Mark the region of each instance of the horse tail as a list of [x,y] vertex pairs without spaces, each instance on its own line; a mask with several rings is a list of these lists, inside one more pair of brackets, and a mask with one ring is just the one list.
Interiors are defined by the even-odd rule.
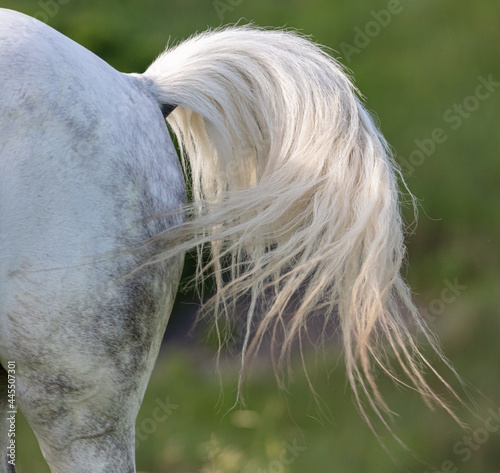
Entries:
[[[388,146],[341,65],[317,45],[295,33],[242,26],[205,32],[165,51],[143,74],[160,104],[178,106],[167,118],[181,148],[181,159],[189,176],[193,203],[187,208],[188,220],[165,234],[164,259],[197,246],[201,255],[196,278],[202,283],[209,271],[214,273],[217,290],[210,302],[218,317],[228,311],[243,294],[249,299],[242,354],[243,366],[259,346],[265,333],[271,331],[280,341],[273,352],[278,366],[283,367],[289,359],[292,342],[306,332],[308,318],[321,314],[340,321],[348,378],[365,419],[365,401],[383,419],[389,411],[376,386],[374,370],[382,370],[395,379],[389,360],[396,360],[407,379],[400,381],[417,389],[427,402],[449,408],[424,379],[423,370],[432,370],[449,389],[453,389],[433,370],[415,340],[419,333],[443,359],[439,345],[411,300],[411,292],[399,274],[405,253],[397,177],[399,173]],[[204,248],[208,245],[211,249],[208,264]]]

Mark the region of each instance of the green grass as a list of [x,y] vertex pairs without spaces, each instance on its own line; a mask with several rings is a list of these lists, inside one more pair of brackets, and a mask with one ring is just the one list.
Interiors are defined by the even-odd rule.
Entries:
[[[500,462],[499,432],[493,433],[482,443],[474,442],[468,457],[465,438],[471,435],[460,429],[444,412],[431,412],[415,394],[396,388],[382,376],[379,381],[385,397],[398,416],[391,425],[396,433],[412,450],[417,459],[398,445],[381,425],[376,425],[390,454],[386,452],[357,413],[346,385],[343,367],[335,347],[331,346],[325,358],[314,359],[311,352],[308,356],[308,369],[320,399],[319,404],[315,401],[298,360],[294,363],[296,375],[287,392],[279,391],[265,358],[256,363],[244,389],[247,405],[231,409],[235,400],[236,365],[223,363],[223,386],[216,379],[212,351],[185,349],[175,346],[164,352],[155,370],[137,422],[138,441],[137,458],[138,471],[153,473],[250,473],[264,471],[304,472],[309,471],[332,471],[342,473],[355,471],[395,473],[405,471],[426,473],[438,471],[444,461],[452,462],[460,473],[488,472],[497,473]],[[478,338],[486,345],[494,348],[500,322],[489,319],[485,309],[480,321],[472,330],[470,340],[456,328],[455,343],[450,343],[448,348],[458,368],[474,384],[481,387],[486,394],[494,395],[500,391],[500,381],[497,375],[497,350],[484,350],[480,368],[468,354],[477,348]],[[49,473],[23,420],[18,424],[19,472]],[[489,403],[475,393],[483,417],[488,417],[487,409],[498,411],[498,403]],[[461,411],[465,421],[471,421],[472,431],[484,430],[484,423]],[[160,416],[154,414],[158,406],[164,406]],[[279,466],[280,458],[286,458],[287,465]],[[428,467],[424,462],[434,465],[435,469]],[[456,338],[463,340],[456,346]]]
[[[341,58],[342,44],[354,42],[355,28],[364,29],[373,19],[372,13],[387,8],[388,1],[269,0],[221,0],[228,6],[221,21],[212,1],[190,0],[105,1],[90,0],[63,4],[48,23],[98,54],[122,72],[143,71],[164,46],[169,37],[177,41],[197,31],[242,19],[262,25],[295,27],[336,51],[335,55],[350,68],[369,108],[378,114],[382,130],[394,148],[409,186],[422,203],[417,231],[408,237],[409,261],[407,274],[420,308],[431,311],[433,324],[442,338],[445,351],[465,378],[490,398],[492,408],[500,408],[500,384],[498,355],[500,259],[498,236],[500,232],[499,152],[500,89],[495,89],[455,130],[446,118],[446,111],[473,95],[481,77],[500,81],[500,63],[498,59],[500,3],[496,0],[477,2],[400,0],[402,10],[365,47],[349,58]],[[167,353],[156,368],[138,422],[139,427],[150,418],[158,400],[167,397],[178,406],[138,448],[138,469],[150,473],[219,472],[224,473],[270,471],[297,472],[315,471],[352,472],[498,472],[500,468],[499,432],[491,433],[464,462],[463,433],[442,413],[428,411],[416,397],[381,380],[388,402],[400,415],[393,424],[396,433],[423,459],[435,465],[433,470],[421,464],[384,434],[392,460],[357,414],[344,378],[342,363],[336,368],[338,354],[333,346],[314,379],[318,392],[331,413],[330,422],[321,417],[297,362],[296,376],[287,395],[277,390],[272,373],[263,360],[255,369],[246,386],[249,412],[228,411],[234,401],[235,369],[224,369],[223,404],[218,402],[221,391],[215,375],[210,351],[191,356],[182,351]],[[25,422],[20,417],[18,429],[19,473],[48,473]],[[437,127],[443,129],[448,138],[410,172],[404,162],[417,147],[416,140],[428,139]],[[26,0],[3,0],[2,5],[36,15],[46,2]],[[467,288],[450,303],[439,304],[446,281],[456,281]],[[287,465],[275,463],[294,439],[304,449]],[[473,431],[482,432],[485,424],[474,420]],[[476,395],[483,410],[491,406]],[[412,219],[409,207],[404,214]]]

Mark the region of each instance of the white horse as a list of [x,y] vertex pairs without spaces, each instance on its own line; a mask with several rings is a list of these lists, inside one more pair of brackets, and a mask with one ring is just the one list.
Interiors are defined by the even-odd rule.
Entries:
[[[15,361],[17,402],[33,428],[52,473],[134,473],[134,423],[156,358],[178,286],[185,251],[196,246],[201,254],[209,246],[211,260],[198,268],[198,280],[213,273],[218,290],[211,304],[216,316],[224,315],[241,294],[251,296],[241,366],[257,349],[264,333],[271,329],[279,341],[276,363],[286,363],[292,341],[304,331],[309,315],[320,313],[340,320],[349,379],[359,402],[362,396],[380,417],[388,409],[378,393],[372,372],[376,365],[386,370],[388,356],[396,357],[411,383],[428,400],[443,404],[421,375],[421,366],[430,367],[415,343],[412,332],[422,332],[437,351],[437,345],[420,318],[399,273],[404,254],[396,169],[384,140],[340,65],[318,46],[294,33],[246,27],[227,28],[201,34],[163,53],[144,74],[122,74],[79,45],[40,22],[16,12],[0,9],[0,361],[5,369],[9,361]],[[187,203],[183,172],[165,124],[165,116],[182,149],[181,160],[192,183],[192,203]],[[0,405],[4,420],[8,409],[6,372],[1,368]],[[1,452],[8,448],[8,424],[3,421],[0,437]],[[287,315],[298,293],[302,299],[291,316]],[[4,460],[0,472],[15,470]]]

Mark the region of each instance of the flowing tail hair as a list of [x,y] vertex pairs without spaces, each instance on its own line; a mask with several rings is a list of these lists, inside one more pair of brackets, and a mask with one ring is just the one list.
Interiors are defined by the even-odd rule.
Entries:
[[[412,302],[410,291],[399,274],[405,253],[396,166],[386,142],[361,103],[357,91],[338,62],[310,40],[291,32],[243,26],[226,28],[200,34],[164,52],[143,74],[160,104],[178,106],[167,119],[178,140],[185,169],[191,176],[193,201],[186,210],[189,219],[162,236],[165,248],[160,257],[165,259],[197,246],[201,255],[210,246],[209,264],[200,257],[196,278],[202,283],[209,271],[215,275],[216,292],[210,303],[218,316],[227,312],[242,295],[250,297],[242,355],[243,365],[258,348],[266,331],[282,334],[275,359],[280,367],[287,363],[293,340],[305,332],[308,318],[319,313],[340,321],[348,378],[363,416],[367,419],[363,398],[382,420],[389,411],[376,386],[374,369],[381,369],[396,381],[389,359],[396,359],[408,379],[400,382],[414,387],[429,405],[437,404],[454,414],[423,377],[424,370],[433,372],[448,389],[453,390],[424,357],[416,337],[419,333],[454,372]],[[267,304],[263,317],[258,309],[263,299]],[[299,293],[300,303],[292,304]]]

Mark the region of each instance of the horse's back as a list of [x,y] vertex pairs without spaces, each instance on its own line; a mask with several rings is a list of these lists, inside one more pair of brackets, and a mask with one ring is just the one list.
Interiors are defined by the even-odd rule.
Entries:
[[[15,358],[19,363],[19,387],[28,393],[20,399],[35,428],[50,430],[62,443],[68,424],[75,420],[67,417],[61,403],[60,415],[39,412],[41,400],[56,411],[59,403],[73,402],[90,395],[95,396],[96,408],[108,409],[106,416],[130,407],[110,400],[111,393],[120,392],[120,386],[141,396],[170,311],[180,274],[181,261],[177,260],[129,274],[151,255],[151,247],[134,251],[152,236],[179,222],[180,217],[150,219],[176,209],[184,202],[184,184],[177,158],[158,104],[136,78],[119,73],[87,50],[43,24],[23,15],[0,8],[0,362]],[[90,424],[78,435],[87,436],[99,428]]]

